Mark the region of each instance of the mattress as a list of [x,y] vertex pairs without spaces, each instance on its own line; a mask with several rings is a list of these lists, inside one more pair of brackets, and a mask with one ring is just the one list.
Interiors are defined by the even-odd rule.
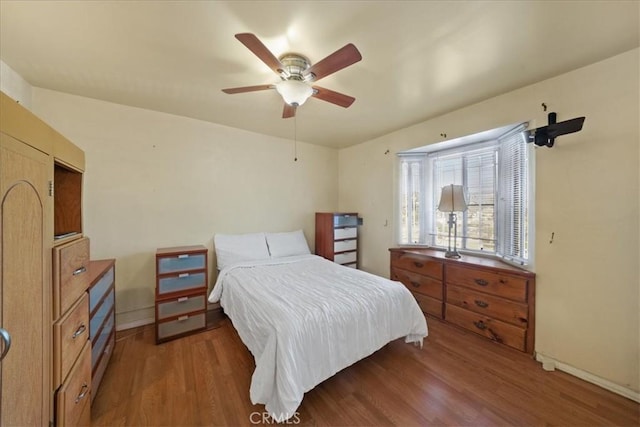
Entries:
[[341,266],[315,255],[304,255],[291,257],[233,264],[222,270],[209,297],[210,302],[220,302],[242,340],[254,357],[256,366],[251,382],[250,397],[253,404],[263,404],[270,415],[279,422],[293,417],[306,392],[344,368],[371,354],[393,340],[404,337],[405,342],[421,344],[428,332],[425,318],[411,293],[402,284],[362,271]]

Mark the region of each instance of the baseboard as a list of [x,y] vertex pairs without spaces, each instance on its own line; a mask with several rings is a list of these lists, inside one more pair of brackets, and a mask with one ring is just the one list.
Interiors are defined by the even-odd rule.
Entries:
[[640,392],[635,391],[626,387],[622,386],[611,381],[600,377],[567,364],[558,361],[548,356],[546,356],[540,353],[536,353],[536,360],[542,364],[544,370],[551,371],[557,369],[617,394],[640,403]]
[[154,318],[148,318],[146,319],[142,319],[126,323],[118,324],[116,327],[116,331],[121,331],[147,325],[152,324],[156,321],[155,320]]
[[116,312],[116,331],[120,331],[155,323],[155,306],[152,306],[123,312]]

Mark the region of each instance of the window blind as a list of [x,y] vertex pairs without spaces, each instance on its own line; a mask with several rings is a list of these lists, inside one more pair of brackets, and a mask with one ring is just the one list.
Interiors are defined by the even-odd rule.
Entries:
[[425,200],[424,155],[417,156],[402,156],[400,162],[400,190],[399,241],[405,244],[425,244],[425,240],[424,223]]
[[497,145],[493,144],[483,144],[482,148],[465,151],[456,150],[450,153],[440,152],[433,160],[433,204],[432,209],[434,213],[432,221],[432,244],[439,246],[446,246],[448,242],[448,213],[440,212],[437,208],[442,187],[452,184],[464,186],[466,199],[468,207],[467,211],[458,214],[458,239],[457,246],[462,249],[483,250],[490,252],[495,252],[495,219],[494,221],[496,186],[496,155]]
[[498,197],[499,205],[497,219],[498,234],[497,253],[505,258],[522,263],[529,259],[529,250],[527,242],[529,241],[529,212],[530,206],[529,193],[529,148],[522,133],[524,126],[500,138],[498,156],[500,173],[498,183]]

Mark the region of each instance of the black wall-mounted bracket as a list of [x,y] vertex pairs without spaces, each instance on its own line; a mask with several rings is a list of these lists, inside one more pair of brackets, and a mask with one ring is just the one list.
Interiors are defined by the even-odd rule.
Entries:
[[525,131],[526,142],[531,143],[532,141],[535,145],[540,146],[553,147],[555,142],[555,138],[561,135],[577,132],[581,130],[586,117],[580,117],[557,123],[557,114],[551,111],[548,115],[548,125],[534,130]]

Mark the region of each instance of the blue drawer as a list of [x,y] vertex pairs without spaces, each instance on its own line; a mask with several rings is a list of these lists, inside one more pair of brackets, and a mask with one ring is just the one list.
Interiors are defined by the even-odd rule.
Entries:
[[200,269],[204,269],[206,264],[206,255],[202,253],[197,254],[183,254],[171,257],[166,257],[158,258],[158,274],[163,274]]
[[358,225],[358,219],[357,215],[350,215],[344,214],[342,215],[335,215],[334,218],[334,227],[353,227]]
[[104,327],[95,341],[92,340],[92,365],[96,364],[100,355],[104,350],[105,345],[107,344],[108,338],[113,331],[114,325],[114,316],[110,316],[107,320]]
[[167,322],[159,322],[157,328],[157,337],[159,341],[177,335],[197,330],[204,329],[206,326],[206,321],[205,312],[191,316],[185,315],[173,321]]
[[179,297],[163,301],[157,303],[157,320],[165,319],[170,317],[183,315],[189,313],[204,310],[206,309],[206,297],[205,293]]
[[90,339],[93,341],[101,325],[103,324],[106,317],[112,309],[114,305],[114,290],[112,289],[108,296],[100,306],[98,310],[90,320]]
[[198,273],[183,273],[176,276],[165,277],[158,280],[158,293],[161,295],[170,293],[196,289],[206,287],[206,283],[205,272]]
[[89,297],[89,313],[93,312],[97,305],[109,289],[109,288],[114,282],[114,269],[112,266],[104,275],[94,286],[90,288]]

